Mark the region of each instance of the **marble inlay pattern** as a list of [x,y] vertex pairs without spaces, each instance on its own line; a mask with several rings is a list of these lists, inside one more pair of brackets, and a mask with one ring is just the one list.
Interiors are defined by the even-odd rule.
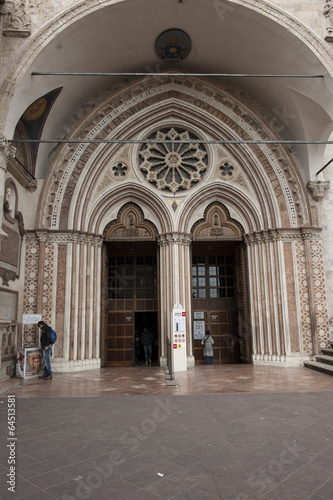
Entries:
[[296,241],[295,244],[296,256],[297,274],[299,294],[299,308],[301,328],[301,338],[303,346],[303,353],[311,355],[312,351],[312,345],[311,328],[309,310],[309,300],[307,284],[307,275],[305,263],[305,256],[304,247],[301,241]]
[[[29,238],[26,246],[25,265],[25,279],[23,305],[23,314],[33,314],[37,312],[37,300],[38,272],[39,250],[38,242],[33,241],[29,241]],[[35,333],[36,327],[32,325],[25,325],[24,330],[24,344],[30,344],[35,342]]]
[[319,347],[327,347],[329,339],[329,327],[327,305],[327,293],[324,266],[323,248],[321,240],[316,240],[311,242],[311,247],[313,271],[313,281],[315,298],[316,308],[317,328]]

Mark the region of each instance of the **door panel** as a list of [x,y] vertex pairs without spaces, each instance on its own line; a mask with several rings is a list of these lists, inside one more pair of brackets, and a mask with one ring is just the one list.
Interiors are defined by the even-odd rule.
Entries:
[[[192,252],[192,306],[193,312],[200,312],[204,314],[205,330],[210,330],[215,343],[214,348],[215,363],[227,364],[240,362],[237,319],[236,269],[234,251],[230,247],[223,252],[223,246],[210,245],[210,249],[204,249],[202,244],[196,246],[194,242]],[[193,352],[196,364],[201,364],[205,362],[201,340],[193,339]]]
[[121,365],[128,366],[134,363],[134,345],[135,319],[137,311],[146,312],[153,312],[157,315],[157,248],[156,243],[133,243],[125,245],[118,243],[107,244],[108,257],[107,262],[107,310],[106,319],[107,327],[105,333],[107,340],[107,366]]

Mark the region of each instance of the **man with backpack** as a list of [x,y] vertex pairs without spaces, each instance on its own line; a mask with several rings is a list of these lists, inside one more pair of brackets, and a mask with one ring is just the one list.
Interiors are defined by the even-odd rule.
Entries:
[[48,380],[52,380],[52,373],[50,361],[50,358],[52,354],[52,349],[54,341],[53,329],[42,321],[38,321],[38,326],[41,330],[40,345],[41,343],[43,357],[44,367],[44,374],[39,377],[41,379]]

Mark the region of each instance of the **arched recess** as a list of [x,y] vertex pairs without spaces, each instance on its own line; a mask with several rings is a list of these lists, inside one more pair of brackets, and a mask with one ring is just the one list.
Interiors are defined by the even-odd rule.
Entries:
[[[123,140],[136,138],[144,139],[157,124],[174,122],[201,132],[202,139],[213,140],[274,140],[276,136],[257,112],[223,89],[202,80],[189,77],[180,85],[176,77],[171,76],[156,88],[154,79],[148,79],[134,84],[104,100],[71,132],[67,138],[91,140],[98,139]],[[102,230],[94,227],[105,199],[115,197],[121,181],[121,186],[132,185],[140,186],[144,195],[154,197],[154,202],[168,198],[166,193],[150,188],[136,164],[137,145],[130,145],[126,151],[129,172],[123,180],[107,179],[110,163],[126,149],[120,144],[98,144],[93,142],[89,145],[83,143],[77,146],[65,145],[59,148],[43,188],[40,202],[38,227],[62,230],[68,229],[93,232]],[[225,180],[220,172],[218,176],[214,175],[219,168],[219,158],[224,155],[236,160],[252,189],[254,202],[262,218],[257,229],[267,229],[271,227],[298,227],[302,225],[311,225],[311,213],[307,194],[298,172],[287,150],[281,145],[238,144],[209,146],[212,160],[206,178],[206,185],[209,179]],[[195,194],[202,182],[182,195]],[[166,218],[170,216],[168,207],[163,212]],[[106,180],[106,186],[99,188],[102,179]]]
[[140,207],[134,203],[131,202],[126,204],[121,208],[115,221],[111,221],[106,227],[103,233],[104,235],[104,241],[123,241],[137,239],[141,241],[155,241],[157,236],[157,229],[151,222],[144,220],[144,216]]
[[135,364],[134,347],[135,332],[141,332],[143,318],[147,320],[147,327],[150,326],[155,335],[156,344],[154,352],[153,363],[158,362],[157,347],[160,343],[159,312],[158,263],[157,230],[156,226],[144,218],[143,210],[135,203],[131,202],[124,204],[118,212],[117,217],[106,226],[103,233],[102,285],[101,353],[102,364],[111,366]]
[[[26,89],[27,87],[25,79],[30,79],[29,69],[34,62],[39,68],[38,59],[39,53],[53,41],[60,37],[64,31],[72,26],[81,19],[99,10],[111,8],[120,3],[127,3],[113,0],[90,0],[78,2],[55,14],[49,22],[44,23],[41,27],[22,48],[21,52],[15,53],[15,60],[12,64],[0,91],[4,98],[0,113],[0,122],[7,136],[12,136],[11,124],[6,124],[9,108],[15,92],[20,85]],[[239,5],[257,13],[262,16],[270,19],[290,32],[314,52],[316,56],[325,66],[329,72],[333,73],[330,50],[327,44],[307,26],[294,16],[278,6],[264,0],[258,0],[255,4],[248,0],[235,0],[225,5],[224,2],[213,2],[211,14],[223,21],[226,14],[234,9]]]
[[[223,203],[227,210],[216,211],[221,223],[228,223],[227,212],[244,230],[247,260],[246,281],[250,293],[246,320],[253,343],[252,356],[253,361],[285,361],[292,353],[303,353],[302,333],[308,327],[302,326],[297,307],[298,302],[296,248],[299,256],[305,252],[304,240],[311,233],[302,231],[313,223],[307,192],[287,149],[280,145],[239,144],[208,146],[210,162],[206,175],[194,186],[178,194],[156,189],[144,178],[138,164],[138,145],[96,144],[95,139],[125,140],[134,138],[146,139],[153,130],[167,126],[187,127],[204,140],[238,139],[261,140],[278,138],[256,111],[228,91],[203,79],[169,76],[159,86],[153,78],[141,80],[96,103],[95,107],[68,135],[68,139],[89,139],[92,144],[66,145],[59,147],[41,193],[37,230],[53,235],[53,241],[61,241],[54,250],[63,253],[60,269],[66,268],[66,282],[61,306],[65,311],[65,331],[68,337],[66,355],[74,362],[100,356],[99,349],[91,350],[91,341],[97,346],[100,339],[100,329],[93,330],[93,318],[100,324],[101,250],[104,229],[110,221],[115,220],[126,203],[134,203],[142,208],[143,220],[136,211],[132,213],[135,221],[149,220],[157,228],[161,259],[165,265],[160,280],[164,299],[161,316],[161,327],[165,340],[169,329],[168,314],[173,304],[182,303],[191,312],[190,258],[191,230],[197,219],[210,217],[206,207],[213,203]],[[226,163],[235,167],[230,179],[225,179]],[[307,330],[307,350],[315,344]],[[113,168],[118,165],[124,176],[112,175]],[[70,241],[66,249],[62,249],[64,233]],[[190,314],[186,319],[188,333],[192,328]],[[235,222],[225,229],[236,230]],[[190,341],[188,355],[192,356]]]
[[[206,328],[210,330],[215,342],[215,357],[217,362],[228,363],[251,362],[251,333],[247,328],[248,298],[246,284],[246,257],[244,241],[244,229],[240,223],[231,217],[228,208],[222,203],[217,201],[207,204],[202,218],[191,227],[192,241],[192,305],[194,317],[199,314],[204,315]],[[200,359],[201,342],[194,339],[193,348],[196,360]]]

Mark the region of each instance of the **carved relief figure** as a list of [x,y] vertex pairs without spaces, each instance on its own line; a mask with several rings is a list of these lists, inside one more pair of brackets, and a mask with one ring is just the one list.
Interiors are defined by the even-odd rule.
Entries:
[[331,0],[326,0],[326,3],[324,7],[324,11],[323,12],[326,19],[326,29],[329,34],[332,34],[333,32],[333,1]]
[[31,27],[31,22],[30,17],[27,13],[24,0],[20,0],[19,2],[8,2],[2,10],[2,14],[6,14],[4,25],[4,30],[17,31],[29,31]]

